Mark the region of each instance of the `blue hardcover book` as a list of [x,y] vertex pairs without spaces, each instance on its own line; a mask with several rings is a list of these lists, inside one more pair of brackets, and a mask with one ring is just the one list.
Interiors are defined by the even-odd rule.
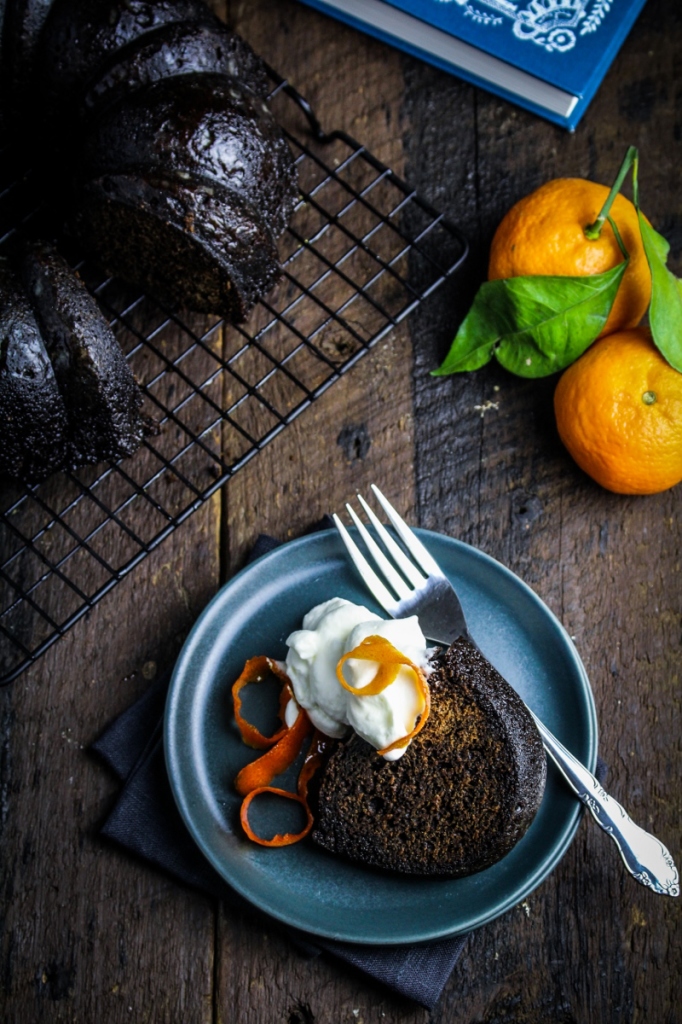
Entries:
[[646,0],[303,0],[303,2],[495,93],[572,130],[576,126],[642,8]]

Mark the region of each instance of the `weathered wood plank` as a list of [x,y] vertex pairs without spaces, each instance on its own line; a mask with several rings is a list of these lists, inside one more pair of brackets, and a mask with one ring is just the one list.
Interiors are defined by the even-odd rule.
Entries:
[[[477,544],[519,573],[547,602],[575,637],[595,690],[601,727],[601,753],[610,765],[609,787],[641,824],[659,833],[680,858],[679,707],[672,681],[680,679],[679,489],[651,498],[627,499],[602,492],[572,464],[556,436],[552,408],[554,381],[523,383],[494,367],[434,384],[426,373],[445,355],[462,305],[454,299],[437,301],[414,320],[417,374],[415,432],[420,514],[424,524]],[[678,260],[681,195],[679,180],[680,138],[672,83],[680,49],[680,25],[670,3],[649,4],[576,133],[571,136],[481,93],[450,85],[436,72],[410,64],[407,102],[411,123],[431,122],[424,149],[411,148],[406,174],[423,190],[431,180],[453,184],[443,204],[465,197],[463,215],[475,244],[474,263],[482,279],[490,239],[498,221],[512,203],[550,177],[575,175],[610,182],[628,143],[641,146],[643,202],[649,216],[669,233]],[[637,886],[627,875],[609,841],[589,822],[583,822],[575,842],[555,874],[518,909],[474,935],[435,1021],[674,1021],[681,998],[673,944],[679,944],[679,916],[674,903]],[[474,200],[461,188],[472,144],[447,132],[447,122],[468,126],[473,115],[476,153],[470,169],[476,183]]]

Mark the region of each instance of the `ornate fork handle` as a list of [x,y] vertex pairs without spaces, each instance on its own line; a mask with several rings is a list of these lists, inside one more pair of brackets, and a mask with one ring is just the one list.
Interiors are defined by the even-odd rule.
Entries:
[[596,778],[551,734],[537,717],[532,715],[542,738],[545,748],[577,796],[588,808],[599,825],[614,841],[628,870],[636,880],[659,894],[678,896],[680,891],[678,871],[668,850],[658,839],[634,823],[620,804],[603,789]]

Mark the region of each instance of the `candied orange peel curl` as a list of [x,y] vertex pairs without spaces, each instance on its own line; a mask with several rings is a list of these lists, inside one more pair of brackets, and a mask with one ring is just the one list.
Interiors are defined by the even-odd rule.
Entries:
[[[334,742],[316,730],[299,775],[296,793],[272,786],[271,782],[295,762],[307,737],[313,732],[313,727],[304,709],[300,708],[295,721],[289,727],[284,724],[285,709],[293,694],[291,683],[287,675],[274,660],[261,655],[247,661],[241,674],[232,687],[235,717],[243,742],[249,746],[266,752],[240,770],[235,779],[235,787],[243,799],[240,810],[240,820],[245,833],[253,841],[265,847],[280,847],[298,842],[310,832],[314,820],[307,801],[309,782],[322,761],[328,746]],[[248,816],[250,805],[255,798],[264,793],[270,793],[302,804],[306,817],[306,825],[300,832],[276,834],[270,840],[259,837],[250,826]],[[242,716],[241,690],[250,683],[263,681],[271,672],[284,683],[280,696],[279,717],[283,724],[272,736],[265,736]]]
[[[240,820],[245,833],[253,841],[262,846],[269,847],[280,847],[293,844],[304,838],[311,830],[313,823],[313,817],[306,800],[295,793],[275,787],[264,786],[253,790],[243,800],[240,811]],[[248,811],[253,798],[264,793],[270,793],[300,803],[306,812],[307,820],[304,829],[297,833],[282,833],[274,835],[271,839],[265,839],[257,835],[252,829],[248,820]]]
[[245,797],[254,790],[268,786],[275,777],[283,772],[295,761],[299,754],[306,736],[312,732],[312,726],[304,710],[300,709],[295,722],[283,732],[279,739],[266,753],[240,770],[235,780],[235,786],[239,794]]
[[[299,776],[296,793],[267,785],[261,785],[249,791],[242,803],[240,811],[240,818],[243,829],[249,838],[260,845],[268,847],[280,847],[293,844],[303,839],[311,831],[314,821],[307,799],[308,783],[322,762],[328,747],[335,741],[316,730]],[[254,798],[264,793],[268,793],[301,803],[306,815],[306,824],[299,833],[282,833],[274,835],[271,839],[265,839],[257,835],[250,826],[248,818],[249,807]],[[298,717],[308,719],[302,709]]]
[[[404,747],[419,733],[426,723],[430,712],[430,695],[428,683],[423,670],[398,650],[384,637],[372,635],[363,640],[359,645],[340,659],[336,669],[337,678],[344,689],[358,697],[365,697],[379,694],[394,682],[401,667],[409,668],[414,674],[417,692],[424,704],[424,708],[413,728],[407,735],[394,741],[386,747],[378,751],[378,755],[384,755],[390,751]],[[346,680],[343,674],[343,666],[348,659],[366,660],[378,663],[378,669],[373,679],[364,687],[353,687]]]
[[[247,660],[241,674],[232,686],[235,720],[243,741],[247,745],[255,749],[268,749],[288,732],[284,720],[284,712],[287,704],[293,693],[290,681],[287,675],[274,659],[264,656],[259,656]],[[242,707],[241,692],[248,684],[263,681],[270,674],[274,675],[284,683],[280,697],[280,704],[278,714],[283,726],[270,737],[265,736],[253,725],[244,718],[241,711]]]

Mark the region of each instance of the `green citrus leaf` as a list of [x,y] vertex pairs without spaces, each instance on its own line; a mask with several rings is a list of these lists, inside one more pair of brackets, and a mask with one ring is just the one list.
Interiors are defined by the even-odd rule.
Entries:
[[682,281],[670,272],[666,265],[670,245],[646,220],[638,210],[641,235],[652,278],[652,294],[649,312],[649,322],[654,342],[661,353],[671,366],[677,370],[682,372]]
[[501,281],[494,281],[482,284],[475,297],[471,308],[459,329],[446,358],[440,368],[431,372],[435,376],[446,375],[457,372],[476,370],[489,362],[500,334],[499,325],[506,312],[498,295]]
[[505,368],[518,375],[530,378],[543,377],[563,369],[576,360],[598,336],[606,322],[628,262],[624,261],[617,266],[601,274],[582,277],[528,276],[485,282],[478,291],[471,309],[462,324],[442,365],[432,373],[437,376],[480,368],[494,355]]

